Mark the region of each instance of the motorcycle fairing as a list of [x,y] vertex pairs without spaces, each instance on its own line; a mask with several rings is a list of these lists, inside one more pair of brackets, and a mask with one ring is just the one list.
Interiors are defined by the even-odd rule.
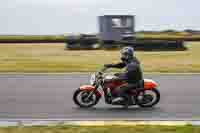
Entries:
[[95,89],[95,87],[91,85],[82,85],[81,87],[80,85],[80,90],[86,90],[90,91]]
[[[95,90],[95,87],[91,85],[82,85],[81,87],[80,85],[80,90],[85,90],[90,91]],[[97,89],[95,93],[96,95],[96,96],[100,97],[101,95],[101,94]]]
[[154,81],[150,79],[144,79],[144,89],[149,89],[156,88],[157,87],[157,83]]

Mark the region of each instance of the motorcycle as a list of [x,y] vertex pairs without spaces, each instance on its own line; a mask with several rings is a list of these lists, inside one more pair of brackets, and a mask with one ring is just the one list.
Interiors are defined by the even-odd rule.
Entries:
[[90,84],[88,85],[83,85],[76,89],[73,95],[73,100],[75,104],[82,108],[89,108],[95,106],[104,95],[106,105],[107,104],[114,105],[120,105],[126,108],[130,106],[137,105],[140,107],[152,107],[157,104],[160,100],[160,93],[158,89],[158,84],[154,81],[150,79],[144,79],[143,83],[134,88],[127,91],[123,101],[118,103],[112,103],[112,99],[116,97],[117,91],[115,91],[115,88],[121,85],[126,84],[126,82],[124,81],[119,80],[115,74],[106,74],[105,72],[108,68],[102,67],[104,68],[92,74],[91,75],[90,80]]

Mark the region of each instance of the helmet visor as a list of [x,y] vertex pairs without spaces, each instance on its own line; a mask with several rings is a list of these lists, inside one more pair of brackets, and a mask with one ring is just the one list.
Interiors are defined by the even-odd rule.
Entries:
[[126,52],[122,52],[121,55],[121,59],[126,60],[129,58],[129,54]]

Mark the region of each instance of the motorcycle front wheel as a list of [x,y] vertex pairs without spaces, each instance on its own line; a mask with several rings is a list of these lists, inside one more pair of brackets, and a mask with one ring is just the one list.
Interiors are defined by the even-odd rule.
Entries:
[[100,98],[96,96],[95,93],[89,98],[88,97],[91,92],[91,91],[77,89],[74,93],[73,98],[74,103],[80,107],[83,108],[88,108],[92,107],[98,103],[99,99]]
[[153,88],[152,89],[139,91],[136,96],[136,104],[140,106],[141,107],[152,107],[157,104],[160,100],[160,92],[157,90],[159,89]]

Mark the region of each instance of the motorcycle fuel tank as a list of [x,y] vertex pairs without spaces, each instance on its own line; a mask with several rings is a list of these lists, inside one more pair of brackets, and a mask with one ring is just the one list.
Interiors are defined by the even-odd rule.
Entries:
[[104,87],[107,88],[113,89],[114,88],[125,83],[124,81],[118,80],[115,76],[111,75],[109,75],[105,77],[104,80]]

